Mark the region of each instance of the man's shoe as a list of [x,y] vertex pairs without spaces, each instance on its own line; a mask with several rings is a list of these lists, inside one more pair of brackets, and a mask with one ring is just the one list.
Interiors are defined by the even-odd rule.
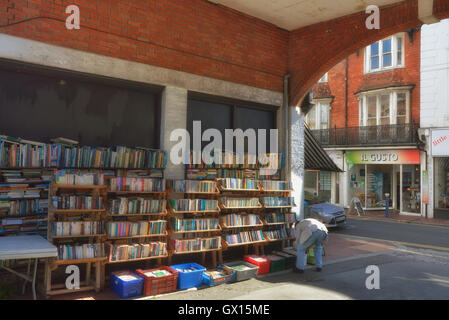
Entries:
[[322,268],[318,267],[316,268],[316,272],[321,272],[322,270]]
[[302,273],[300,274],[304,273],[304,270],[294,267],[293,270],[294,273]]

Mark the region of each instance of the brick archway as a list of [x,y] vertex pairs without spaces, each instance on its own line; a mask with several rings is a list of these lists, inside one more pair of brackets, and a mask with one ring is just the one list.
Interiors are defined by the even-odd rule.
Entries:
[[[395,33],[423,25],[423,22],[418,19],[418,0],[407,0],[400,3],[381,8],[380,25],[380,30],[368,30],[364,24],[368,15],[362,12],[296,30],[290,33],[289,56],[288,66],[291,76],[291,80],[289,96],[290,106],[299,106],[304,97],[322,75],[347,56],[372,43]],[[433,15],[441,20],[449,17],[449,0],[434,0]]]

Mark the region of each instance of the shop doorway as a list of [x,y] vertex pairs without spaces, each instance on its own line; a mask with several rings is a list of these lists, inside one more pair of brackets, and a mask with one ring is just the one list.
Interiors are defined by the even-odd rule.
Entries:
[[401,213],[417,214],[421,214],[421,205],[420,182],[421,182],[420,175],[421,174],[419,165],[402,165],[402,169],[401,194]]
[[438,219],[449,219],[449,158],[434,158],[434,217]]

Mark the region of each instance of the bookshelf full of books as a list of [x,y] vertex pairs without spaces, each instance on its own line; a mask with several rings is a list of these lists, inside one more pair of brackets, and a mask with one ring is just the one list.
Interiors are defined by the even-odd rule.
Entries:
[[47,238],[48,199],[48,190],[51,177],[51,173],[45,170],[39,169],[0,169],[0,236],[25,235],[37,234]]
[[212,264],[216,267],[218,254],[218,260],[222,262],[221,247],[222,243],[221,238],[221,229],[219,221],[219,215],[220,211],[218,201],[219,191],[215,180],[170,180],[168,184],[170,220],[169,218],[170,232],[170,249],[171,255],[180,255],[194,253],[202,253],[202,260],[204,261],[206,253],[210,253],[212,257]]
[[149,172],[128,170],[108,179],[108,198],[106,228],[107,239],[106,244],[106,250],[108,258],[107,263],[112,264],[137,261],[146,261],[156,259],[159,265],[163,258],[168,258],[167,237],[167,210],[166,187],[165,179],[155,178]]
[[264,235],[268,242],[280,242],[283,246],[295,239],[295,230],[293,227],[296,220],[296,214],[292,212],[292,209],[295,205],[294,200],[291,196],[292,188],[291,182],[287,181],[267,180],[260,180],[259,184],[261,191],[260,196],[260,200],[263,206],[263,212],[262,217],[264,225]]

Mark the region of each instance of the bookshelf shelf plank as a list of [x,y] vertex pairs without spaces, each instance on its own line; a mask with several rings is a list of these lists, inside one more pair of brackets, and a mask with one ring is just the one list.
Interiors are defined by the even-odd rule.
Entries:
[[178,211],[172,210],[172,213],[175,214],[182,214],[187,213],[185,214],[193,213],[191,214],[201,213],[218,214],[221,212],[218,210],[213,210],[197,211]]
[[168,235],[166,231],[165,233],[161,234],[157,234],[139,235],[133,236],[115,237],[110,237],[108,236],[107,240],[115,240],[128,239],[141,238],[158,237],[163,237]]
[[92,235],[75,235],[57,236],[51,236],[52,239],[59,239],[76,238],[86,238],[103,237],[107,235],[105,234],[94,234]]
[[223,249],[221,248],[216,248],[212,249],[208,249],[193,251],[177,252],[173,251],[172,254],[173,255],[191,254],[198,253],[202,253],[214,251],[219,251]]
[[199,233],[216,232],[220,232],[223,230],[221,229],[212,229],[210,230],[197,230],[179,231],[175,231],[171,230],[170,233],[175,234],[195,233]]
[[132,259],[124,260],[111,261],[109,260],[105,262],[108,264],[115,264],[129,262],[142,261],[156,259],[161,259],[170,257],[167,255],[162,255],[164,256],[154,256],[142,258]]
[[226,241],[224,241],[227,248],[228,247],[235,247],[248,245],[261,244],[267,243],[267,240],[262,240],[264,241],[257,241],[241,243],[230,244]]
[[108,258],[104,257],[100,257],[96,258],[90,258],[80,259],[62,260],[56,260],[51,263],[54,265],[62,265],[75,264],[88,263],[101,262],[106,260]]
[[107,217],[132,217],[149,216],[166,216],[167,214],[167,212],[161,212],[157,213],[150,213],[132,214],[107,214]]
[[72,214],[83,213],[99,213],[106,212],[106,209],[55,209],[50,211],[55,214],[69,214],[74,213]]
[[81,189],[79,190],[88,189],[88,190],[95,189],[105,189],[108,187],[105,185],[69,185],[55,184],[54,186],[55,190],[62,189]]
[[166,192],[167,191],[118,191],[108,190],[108,193],[119,194],[164,194],[165,196]]
[[257,224],[259,225],[250,225],[234,226],[230,226],[222,225],[222,228],[225,229],[230,229],[245,228],[249,228],[262,227],[265,225],[261,224]]

